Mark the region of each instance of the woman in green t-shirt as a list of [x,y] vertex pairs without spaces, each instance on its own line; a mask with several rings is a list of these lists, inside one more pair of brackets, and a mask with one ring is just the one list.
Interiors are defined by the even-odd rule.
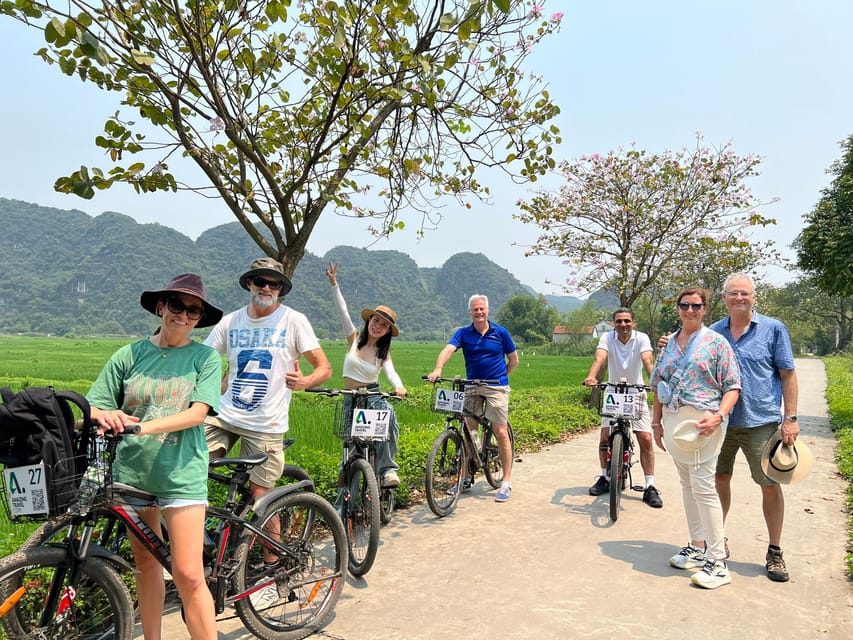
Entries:
[[[143,308],[162,318],[160,328],[150,337],[122,347],[110,358],[87,396],[92,406],[92,417],[106,430],[121,432],[126,425],[139,424],[139,436],[125,438],[119,446],[113,470],[114,479],[154,494],[157,498],[150,504],[133,500],[146,524],[159,533],[161,510],[170,534],[173,579],[181,598],[189,631],[193,639],[213,639],[217,638],[214,605],[205,581],[202,554],[207,485],[208,453],[202,424],[205,416],[217,414],[220,394],[221,364],[216,351],[190,339],[191,329],[216,325],[223,312],[207,302],[202,279],[194,273],[176,276],[163,290],[142,292],[140,301]],[[138,571],[136,577],[140,616],[145,638],[160,638],[165,585],[162,567],[132,535],[130,541]]]

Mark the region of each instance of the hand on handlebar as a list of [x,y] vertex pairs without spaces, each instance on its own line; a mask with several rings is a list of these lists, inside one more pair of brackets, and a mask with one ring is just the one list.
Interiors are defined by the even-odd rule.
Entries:
[[98,433],[102,435],[107,431],[119,434],[124,432],[131,433],[140,433],[139,423],[140,419],[135,416],[129,415],[120,409],[108,411],[92,408],[92,418],[99,426]]

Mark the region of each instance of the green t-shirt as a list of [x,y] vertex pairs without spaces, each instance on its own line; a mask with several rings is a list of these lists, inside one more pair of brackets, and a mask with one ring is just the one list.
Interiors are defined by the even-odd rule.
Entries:
[[[109,360],[87,395],[89,403],[103,410],[121,409],[129,415],[139,417],[142,422],[179,413],[196,401],[211,406],[210,415],[218,413],[221,378],[221,360],[215,350],[196,342],[177,348],[161,349],[144,339],[120,348]],[[142,489],[162,498],[206,499],[208,456],[203,424],[166,434],[125,437],[119,446],[113,470],[114,480]]]

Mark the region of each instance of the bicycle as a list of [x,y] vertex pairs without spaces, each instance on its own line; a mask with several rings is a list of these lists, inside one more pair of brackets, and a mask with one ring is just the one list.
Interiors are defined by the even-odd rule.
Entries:
[[645,392],[651,390],[648,386],[640,384],[630,384],[623,378],[616,382],[602,382],[588,387],[602,389],[602,398],[599,407],[600,416],[610,418],[609,423],[610,434],[608,438],[607,467],[610,476],[609,489],[609,507],[611,520],[617,521],[620,509],[622,492],[629,486],[635,491],[643,492],[643,487],[633,484],[631,470],[634,463],[634,448],[631,421],[640,416],[641,407],[640,403],[645,402]]
[[349,545],[349,572],[356,576],[361,576],[367,573],[374,564],[379,545],[380,525],[389,523],[394,508],[395,492],[393,488],[382,487],[375,442],[386,440],[389,426],[389,411],[385,409],[369,409],[370,398],[399,399],[396,395],[364,387],[354,389],[336,389],[310,388],[305,391],[329,397],[340,397],[341,401],[337,404],[333,432],[343,440],[342,468],[339,483],[341,491],[341,514]]
[[[503,468],[499,452],[498,442],[490,420],[483,415],[477,416],[463,415],[463,404],[466,387],[493,384],[497,384],[497,380],[466,379],[457,376],[452,378],[440,377],[435,379],[434,383],[451,383],[451,388],[437,387],[433,410],[446,415],[444,429],[434,442],[428,457],[425,480],[427,501],[432,512],[439,517],[444,517],[455,509],[460,495],[465,489],[463,485],[466,478],[473,480],[478,470],[483,469],[487,481],[494,489],[499,488],[503,479]],[[478,447],[465,425],[465,418],[472,419],[483,428]],[[515,455],[514,436],[511,425],[507,424],[513,457]]]
[[[228,486],[224,507],[208,506],[207,515],[218,523],[204,549],[205,571],[218,616],[230,604],[247,629],[257,637],[269,640],[297,640],[319,630],[333,610],[343,588],[345,537],[342,524],[331,504],[308,489],[313,484],[308,480],[274,489],[252,502],[247,484],[250,467],[265,462],[266,454],[243,458],[221,458],[211,462],[211,479]],[[100,522],[109,517],[123,524],[167,570],[171,569],[169,547],[141,519],[135,508],[121,501],[121,495],[149,499],[150,493],[111,481],[111,469],[119,437],[106,437],[106,448],[92,456],[95,462],[88,467],[65,539],[9,555],[0,561],[0,623],[10,638],[132,638],[133,606],[131,595],[118,572],[133,569],[124,558],[92,541]]]
[[[22,551],[46,544],[62,541],[67,537],[74,515],[70,510],[48,520],[32,532],[20,546],[17,550]],[[114,553],[122,554],[128,561],[132,561],[126,529],[119,519],[111,517],[108,511],[103,514],[101,529],[93,532],[93,541]],[[281,478],[287,483],[298,483],[305,480],[311,481],[311,485],[304,488],[308,490],[315,490],[309,472],[296,465],[288,463],[284,465]],[[208,473],[208,478],[218,484],[224,484],[214,470],[217,466],[211,466]],[[283,451],[295,443],[295,439],[287,438],[283,440]],[[161,528],[165,540],[168,536],[165,520],[161,520]],[[240,492],[244,499],[250,499],[248,489]],[[208,539],[212,538],[208,532]]]

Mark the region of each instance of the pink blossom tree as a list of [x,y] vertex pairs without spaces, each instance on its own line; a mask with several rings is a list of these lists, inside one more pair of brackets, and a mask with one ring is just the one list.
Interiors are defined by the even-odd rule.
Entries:
[[665,299],[681,286],[695,284],[716,288],[727,273],[753,268],[774,256],[772,241],[757,243],[750,240],[750,230],[776,222],[756,212],[757,204],[745,180],[758,174],[759,156],[737,156],[728,144],[716,150],[702,145],[702,134],[697,132],[695,148],[652,154],[635,148],[614,150],[604,156],[596,154],[561,163],[559,170],[567,182],[555,192],[541,191],[529,201],[521,200],[516,218],[541,227],[542,233],[526,254],[563,256],[567,268],[566,289],[594,291],[602,288],[618,293],[621,304],[629,307],[643,295],[652,294],[658,299]]

